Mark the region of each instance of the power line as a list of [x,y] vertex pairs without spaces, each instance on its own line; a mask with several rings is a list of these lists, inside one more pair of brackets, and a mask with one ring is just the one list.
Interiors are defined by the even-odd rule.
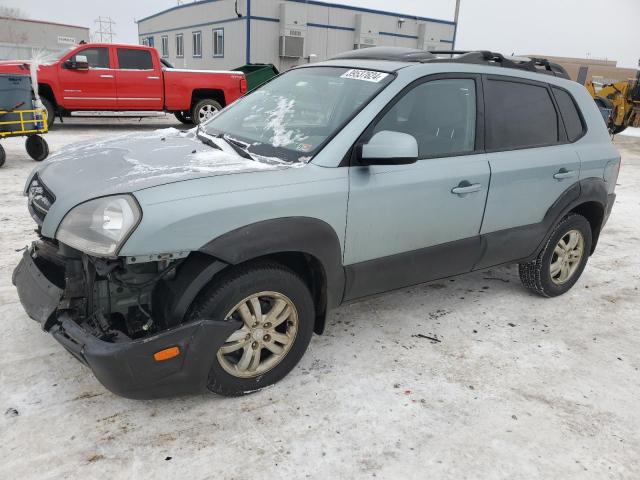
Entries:
[[104,17],[100,16],[94,21],[98,26],[96,31],[94,35],[96,38],[96,41],[98,36],[101,43],[113,43],[113,38],[116,34],[113,30],[113,26],[117,23],[113,21],[111,17]]

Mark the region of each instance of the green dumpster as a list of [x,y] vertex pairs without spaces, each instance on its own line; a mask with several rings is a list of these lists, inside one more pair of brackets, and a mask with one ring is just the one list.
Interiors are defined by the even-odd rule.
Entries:
[[279,73],[276,67],[272,64],[259,64],[248,64],[234,69],[234,71],[240,71],[244,73],[247,81],[247,91],[249,92],[256,88],[275,76]]

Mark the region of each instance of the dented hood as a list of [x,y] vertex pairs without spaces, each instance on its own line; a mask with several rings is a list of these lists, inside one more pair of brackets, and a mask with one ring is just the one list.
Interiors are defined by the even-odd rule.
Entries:
[[290,165],[274,159],[251,160],[242,157],[222,141],[218,142],[223,151],[204,144],[195,136],[195,131],[183,132],[170,128],[144,133],[127,134],[100,141],[93,141],[69,146],[56,153],[35,170],[42,182],[57,196],[71,196],[78,203],[92,198],[119,193],[127,193],[164,184],[203,177],[270,170],[290,167]]

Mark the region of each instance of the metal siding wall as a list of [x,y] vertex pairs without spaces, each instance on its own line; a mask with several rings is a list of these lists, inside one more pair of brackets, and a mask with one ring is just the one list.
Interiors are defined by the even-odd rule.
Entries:
[[[393,35],[379,35],[378,45],[417,47],[418,24],[427,23],[427,36],[436,42],[453,39],[454,25],[412,19],[408,17],[399,25],[398,16],[378,14],[320,5],[307,4],[307,23],[352,29],[328,28],[308,26],[305,42],[305,57],[313,53],[318,56],[312,61],[321,61],[341,52],[354,48],[356,15],[360,14],[372,19],[377,30]],[[177,66],[189,68],[232,68],[245,63],[246,41],[246,18],[242,20],[168,32],[170,49],[170,60]],[[218,0],[218,1],[189,4],[139,23],[140,40],[145,36],[143,32],[165,31],[183,26],[210,23],[235,17],[234,0]],[[281,71],[308,62],[308,58],[292,59],[280,58],[278,53],[280,23],[252,18],[251,23],[251,62],[256,63],[274,63]],[[283,0],[253,0],[251,4],[251,16],[279,20],[279,6]],[[212,28],[223,27],[225,31],[225,55],[224,59],[212,58]],[[201,30],[203,34],[203,59],[193,59],[191,53],[191,30]],[[184,33],[185,49],[184,60],[175,58],[175,33]],[[245,16],[247,11],[247,0],[239,0],[238,5],[239,11]],[[160,33],[155,33],[154,37],[155,47],[160,48]],[[445,49],[451,48],[451,43],[441,42],[439,47]]]

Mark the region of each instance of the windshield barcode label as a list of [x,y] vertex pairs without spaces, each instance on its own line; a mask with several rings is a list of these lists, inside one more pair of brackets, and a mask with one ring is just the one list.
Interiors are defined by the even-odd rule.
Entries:
[[386,73],[380,72],[367,70],[351,69],[344,73],[340,78],[347,78],[377,83],[379,82],[389,75]]

